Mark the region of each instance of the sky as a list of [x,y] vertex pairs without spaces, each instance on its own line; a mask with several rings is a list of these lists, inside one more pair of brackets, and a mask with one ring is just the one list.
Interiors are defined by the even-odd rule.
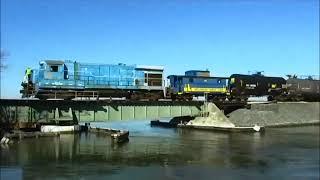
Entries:
[[268,0],[262,1],[248,0],[127,0],[1,0],[1,49],[8,54],[4,63],[8,67],[1,72],[1,98],[20,98],[19,92],[25,69],[29,66],[38,69],[38,62],[47,59],[76,60],[82,62],[112,64],[123,63],[128,64],[165,65],[165,75],[182,74],[189,69],[210,70],[212,76],[229,76],[235,73],[247,74],[254,71],[264,71],[265,75],[274,76],[284,76],[288,74],[309,75],[319,75],[319,0]]

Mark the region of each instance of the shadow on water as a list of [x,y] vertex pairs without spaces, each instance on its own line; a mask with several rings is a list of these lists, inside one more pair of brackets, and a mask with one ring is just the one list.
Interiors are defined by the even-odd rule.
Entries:
[[68,178],[76,176],[86,179],[102,179],[107,177],[113,179],[131,179],[135,177],[139,179],[148,179],[157,177],[161,179],[210,179],[214,175],[218,177],[234,177],[251,175],[265,179],[279,177],[298,176],[315,178],[319,177],[319,126],[295,128],[268,129],[264,134],[256,133],[252,134],[236,133],[219,133],[207,131],[184,129],[171,129],[151,128],[146,120],[135,122],[117,122],[109,124],[97,124],[101,127],[106,126],[130,130],[130,141],[121,145],[112,144],[111,139],[103,135],[91,134],[67,134],[52,138],[26,139],[1,149],[1,168],[8,167],[21,168],[25,179],[45,179]]

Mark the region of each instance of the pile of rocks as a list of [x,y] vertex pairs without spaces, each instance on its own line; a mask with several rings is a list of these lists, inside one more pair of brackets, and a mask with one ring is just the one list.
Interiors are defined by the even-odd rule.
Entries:
[[229,114],[229,120],[237,126],[251,126],[256,125],[268,127],[275,126],[297,125],[310,124],[316,124],[320,123],[319,102],[287,102],[285,103],[261,104],[252,104],[250,109],[239,109]]

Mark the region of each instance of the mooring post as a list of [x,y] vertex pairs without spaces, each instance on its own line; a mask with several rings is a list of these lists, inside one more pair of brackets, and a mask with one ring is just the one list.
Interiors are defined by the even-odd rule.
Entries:
[[17,120],[18,118],[17,117],[17,112],[18,114],[17,110],[18,112],[18,108],[19,107],[15,106],[15,122],[19,121]]

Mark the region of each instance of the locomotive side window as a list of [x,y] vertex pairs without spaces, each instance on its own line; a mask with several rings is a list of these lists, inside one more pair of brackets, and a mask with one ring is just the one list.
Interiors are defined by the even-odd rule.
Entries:
[[235,83],[235,78],[231,78],[230,83],[233,84]]
[[56,65],[51,65],[50,68],[50,72],[58,72],[58,66]]
[[149,82],[148,81],[148,75],[149,74],[145,73],[145,83]]
[[189,82],[192,83],[194,82],[193,78],[189,78]]
[[64,79],[69,79],[68,69],[66,65],[64,63]]
[[178,77],[174,76],[174,80],[173,80],[175,84],[177,82],[177,78]]

